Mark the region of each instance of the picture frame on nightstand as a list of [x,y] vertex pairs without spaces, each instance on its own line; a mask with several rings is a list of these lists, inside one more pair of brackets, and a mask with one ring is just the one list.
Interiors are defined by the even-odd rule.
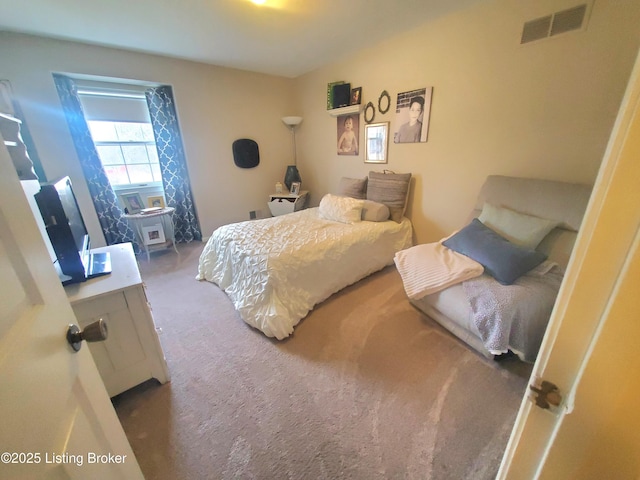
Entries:
[[293,182],[291,185],[291,187],[290,194],[295,195],[299,195],[301,184],[300,182]]
[[120,195],[121,200],[126,210],[125,213],[134,214],[138,213],[144,208],[144,204],[141,197],[139,193],[136,192],[132,193],[128,193]]
[[161,194],[156,196],[150,196],[147,198],[148,206],[149,208],[153,208],[157,207],[161,208],[165,208],[165,203],[164,198]]
[[162,224],[158,224],[150,226],[142,226],[143,236],[143,240],[146,245],[152,245],[157,244],[164,243],[166,240]]

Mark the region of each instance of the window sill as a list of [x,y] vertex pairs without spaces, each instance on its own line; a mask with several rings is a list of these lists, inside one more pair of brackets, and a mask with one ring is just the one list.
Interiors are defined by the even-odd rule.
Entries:
[[162,182],[151,182],[147,183],[137,184],[117,185],[113,185],[112,187],[114,191],[118,194],[132,193],[136,192],[159,191],[163,191]]

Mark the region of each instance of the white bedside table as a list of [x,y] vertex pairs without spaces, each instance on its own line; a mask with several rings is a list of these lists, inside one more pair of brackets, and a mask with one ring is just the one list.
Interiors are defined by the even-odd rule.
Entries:
[[298,194],[280,193],[270,195],[268,205],[273,216],[283,215],[285,214],[304,209],[308,199],[309,191],[302,191]]
[[[148,262],[150,259],[150,252],[160,249],[165,249],[171,244],[174,250],[178,253],[175,242],[175,234],[173,220],[173,215],[176,209],[172,207],[166,207],[155,212],[144,214],[140,213],[132,214],[125,214],[124,216],[127,220],[134,231],[139,245],[146,254]],[[166,241],[153,244],[149,244],[145,239],[144,227],[151,227],[157,225],[161,225]]]

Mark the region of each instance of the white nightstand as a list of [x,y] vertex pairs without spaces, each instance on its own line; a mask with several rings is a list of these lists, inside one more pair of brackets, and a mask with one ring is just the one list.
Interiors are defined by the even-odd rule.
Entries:
[[[175,208],[171,207],[165,207],[163,209],[149,213],[124,214],[124,216],[127,220],[134,231],[139,245],[146,254],[148,262],[150,259],[150,252],[160,249],[165,249],[172,244],[174,250],[178,253],[175,242],[175,235],[173,219]],[[159,241],[156,243],[151,243],[145,236],[145,229],[156,225],[160,225],[163,231],[164,237],[164,241]]]
[[309,191],[302,191],[298,194],[280,193],[270,195],[268,205],[273,216],[283,215],[285,214],[304,209],[308,200]]

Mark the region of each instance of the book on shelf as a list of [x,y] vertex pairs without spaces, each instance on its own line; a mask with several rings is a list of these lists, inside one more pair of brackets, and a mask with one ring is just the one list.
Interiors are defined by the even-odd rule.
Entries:
[[342,84],[346,83],[343,81],[337,81],[335,82],[331,82],[327,84],[327,110],[330,110],[334,108],[333,103],[333,97],[334,91],[333,87],[336,85]]
[[333,86],[333,91],[332,108],[338,108],[348,106],[350,105],[351,87],[351,83],[342,83]]

